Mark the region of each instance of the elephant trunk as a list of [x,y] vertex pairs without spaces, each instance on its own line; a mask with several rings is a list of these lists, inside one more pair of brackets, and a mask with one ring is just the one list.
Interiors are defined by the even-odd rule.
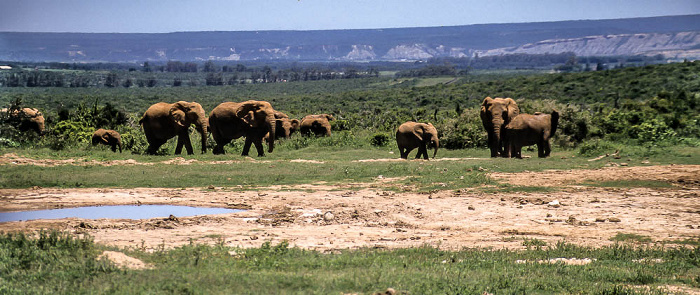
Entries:
[[197,121],[196,126],[197,130],[200,134],[201,136],[201,140],[202,154],[206,153],[207,146],[208,132],[208,123],[207,119],[203,116]]
[[268,153],[269,153],[273,152],[276,133],[276,120],[273,113],[270,113],[266,118],[266,124],[269,131],[269,136],[270,140],[268,142]]
[[439,147],[439,142],[436,138],[433,143],[434,145],[434,150],[433,159],[435,158]]

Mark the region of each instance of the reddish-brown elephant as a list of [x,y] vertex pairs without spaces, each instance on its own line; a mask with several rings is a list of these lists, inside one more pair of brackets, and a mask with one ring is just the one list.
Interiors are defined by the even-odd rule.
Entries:
[[112,151],[115,153],[118,147],[120,154],[122,151],[122,146],[121,135],[117,131],[111,130],[102,129],[98,129],[93,133],[92,138],[92,145],[96,146],[97,144],[101,144],[110,146]]
[[549,156],[551,152],[551,148],[549,139],[555,135],[559,119],[559,113],[554,109],[551,114],[537,113],[533,115],[527,114],[520,114],[513,119],[506,127],[506,131],[507,135],[506,139],[507,147],[511,156],[522,159],[521,150],[523,146],[537,145],[538,149],[538,157],[544,158]]
[[430,123],[420,123],[409,121],[400,125],[396,133],[396,139],[401,158],[407,159],[408,155],[413,149],[418,148],[416,159],[419,159],[422,155],[424,159],[428,159],[427,149],[430,147],[434,147],[433,159],[436,156],[439,145],[438,133],[436,128]]
[[486,97],[483,102],[481,108],[480,115],[482,123],[488,134],[488,145],[491,151],[491,157],[496,157],[500,156],[505,157],[509,157],[505,144],[505,135],[506,137],[505,126],[514,118],[519,114],[519,109],[515,101],[511,98],[496,98]]
[[[241,103],[231,102],[226,102],[222,103],[212,110],[209,117],[209,122],[212,136],[217,143],[213,150],[213,154],[224,154],[224,146],[235,139],[245,136],[245,142],[242,153],[243,156],[248,156],[251,144],[255,145],[259,156],[264,156],[264,151],[262,143],[264,136],[268,133],[271,138],[275,138],[276,134],[276,121],[273,108],[269,102],[249,100]],[[272,152],[274,148],[274,139],[268,142],[268,152]]]
[[199,103],[193,102],[180,101],[172,104],[163,102],[157,103],[151,106],[144,114],[139,122],[143,127],[149,146],[147,150],[147,154],[155,154],[160,147],[170,139],[176,136],[178,137],[178,141],[175,154],[180,154],[184,145],[189,155],[194,154],[189,135],[189,127],[193,124],[201,136],[202,153],[206,153],[207,131],[207,125],[205,111]]

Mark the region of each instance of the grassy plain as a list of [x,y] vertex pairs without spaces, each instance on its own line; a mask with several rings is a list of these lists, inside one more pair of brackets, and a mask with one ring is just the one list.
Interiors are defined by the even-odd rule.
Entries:
[[[95,244],[87,237],[78,238],[57,232],[44,232],[38,237],[29,237],[22,234],[0,234],[0,281],[0,294],[78,294],[82,293],[141,294],[341,294],[351,293],[371,294],[391,288],[402,294],[548,294],[670,294],[689,287],[700,287],[699,249],[680,248],[672,249],[655,246],[640,247],[622,243],[597,249],[585,248],[563,243],[546,246],[536,241],[523,241],[529,245],[528,250],[518,251],[491,249],[465,249],[458,251],[443,251],[430,247],[394,250],[365,249],[327,254],[288,247],[286,243],[274,245],[267,243],[258,248],[246,249],[192,244],[171,250],[164,250],[148,253],[136,250],[125,250],[126,253],[151,265],[152,269],[132,270],[119,268],[97,256],[107,248]],[[590,262],[582,265],[571,265],[553,258],[574,258]]]

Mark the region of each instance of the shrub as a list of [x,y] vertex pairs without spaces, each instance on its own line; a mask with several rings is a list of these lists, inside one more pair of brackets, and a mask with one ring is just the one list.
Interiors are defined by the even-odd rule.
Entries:
[[372,146],[381,147],[386,146],[390,140],[390,136],[384,133],[375,133],[371,138],[370,142]]

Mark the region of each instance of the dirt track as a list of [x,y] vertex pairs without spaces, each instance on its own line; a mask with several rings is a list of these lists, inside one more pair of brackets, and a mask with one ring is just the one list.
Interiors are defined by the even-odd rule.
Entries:
[[[615,167],[593,170],[529,172],[512,174],[496,173],[490,175],[495,179],[519,185],[564,187],[560,191],[549,193],[483,193],[478,190],[444,191],[430,194],[389,192],[381,190],[382,184],[393,179],[377,179],[375,183],[342,186],[306,185],[291,187],[272,187],[258,191],[238,191],[234,188],[148,189],[0,189],[0,211],[9,211],[99,205],[163,204],[239,208],[248,210],[239,213],[170,219],[126,220],[103,219],[97,220],[66,219],[11,222],[0,223],[0,231],[28,230],[52,228],[90,234],[100,243],[119,246],[151,249],[187,244],[191,240],[202,243],[224,243],[229,246],[256,247],[267,240],[275,244],[285,239],[293,246],[324,251],[363,247],[414,247],[426,244],[446,249],[458,249],[465,247],[521,248],[525,238],[535,238],[551,244],[561,240],[581,245],[598,246],[614,243],[609,239],[619,233],[632,233],[651,237],[655,241],[679,241],[698,238],[700,234],[700,165],[669,165],[671,166]],[[653,180],[671,183],[673,188],[595,188],[579,185],[587,180],[601,181],[618,180]]]

